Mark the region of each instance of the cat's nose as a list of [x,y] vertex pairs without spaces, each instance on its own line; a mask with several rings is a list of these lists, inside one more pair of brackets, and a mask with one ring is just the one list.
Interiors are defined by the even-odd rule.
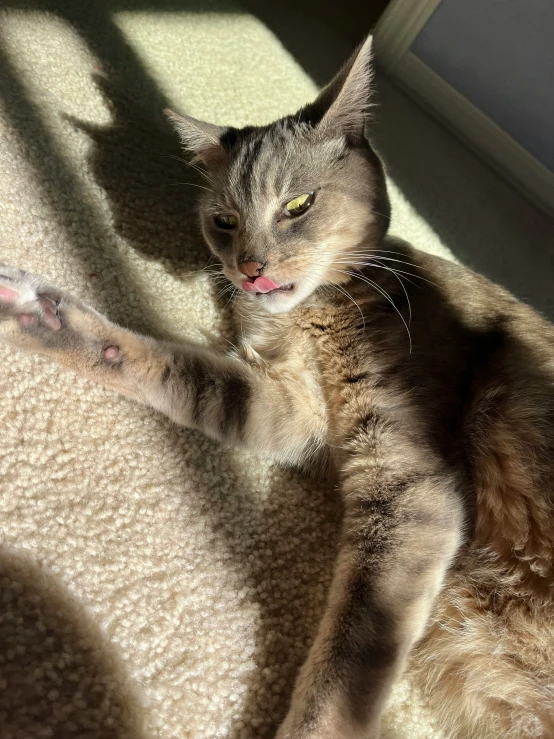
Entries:
[[243,262],[238,265],[238,269],[247,277],[256,277],[260,275],[263,269],[263,264],[256,262],[250,261],[252,262]]

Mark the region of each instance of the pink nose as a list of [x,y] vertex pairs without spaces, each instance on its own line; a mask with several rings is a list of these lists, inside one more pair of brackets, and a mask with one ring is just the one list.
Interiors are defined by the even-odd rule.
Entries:
[[263,267],[262,263],[254,262],[243,262],[238,265],[239,270],[245,275],[249,277],[257,277],[260,273]]

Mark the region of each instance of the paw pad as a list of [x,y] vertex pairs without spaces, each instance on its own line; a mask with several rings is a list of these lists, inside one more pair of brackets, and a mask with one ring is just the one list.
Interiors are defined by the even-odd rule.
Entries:
[[35,314],[22,314],[17,317],[18,324],[25,328],[31,327],[37,325],[38,321],[38,316]]
[[116,364],[120,362],[122,358],[121,353],[118,347],[114,345],[111,345],[106,347],[103,351],[103,356],[105,361],[110,364]]
[[59,330],[62,325],[57,313],[58,304],[51,298],[43,296],[38,300],[43,311],[43,315],[42,318],[45,324],[51,329],[55,331]]

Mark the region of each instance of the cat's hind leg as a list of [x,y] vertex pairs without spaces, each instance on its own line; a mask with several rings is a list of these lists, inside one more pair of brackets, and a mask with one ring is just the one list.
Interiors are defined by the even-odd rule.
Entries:
[[277,735],[278,739],[379,739],[381,714],[392,685],[403,669],[410,649],[422,634],[430,608],[462,538],[462,509],[458,497],[456,480],[438,463],[433,467],[431,454],[423,454],[422,466],[406,471],[403,464],[387,469],[385,463],[372,464],[370,453],[350,461],[351,473],[344,483],[345,510],[342,541],[325,612],[312,648],[297,680],[289,712]]

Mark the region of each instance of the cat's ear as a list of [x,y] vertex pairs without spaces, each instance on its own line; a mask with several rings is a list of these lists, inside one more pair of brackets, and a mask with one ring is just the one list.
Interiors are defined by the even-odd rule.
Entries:
[[206,163],[222,155],[224,151],[224,149],[221,143],[221,138],[228,129],[196,119],[191,116],[181,115],[169,109],[165,109],[164,112],[178,133],[184,147]]
[[372,39],[370,35],[366,40],[353,54],[334,78],[321,92],[314,102],[306,107],[303,112],[302,118],[310,123],[323,133],[349,135],[357,137],[363,137],[365,124],[370,101],[372,76]]

